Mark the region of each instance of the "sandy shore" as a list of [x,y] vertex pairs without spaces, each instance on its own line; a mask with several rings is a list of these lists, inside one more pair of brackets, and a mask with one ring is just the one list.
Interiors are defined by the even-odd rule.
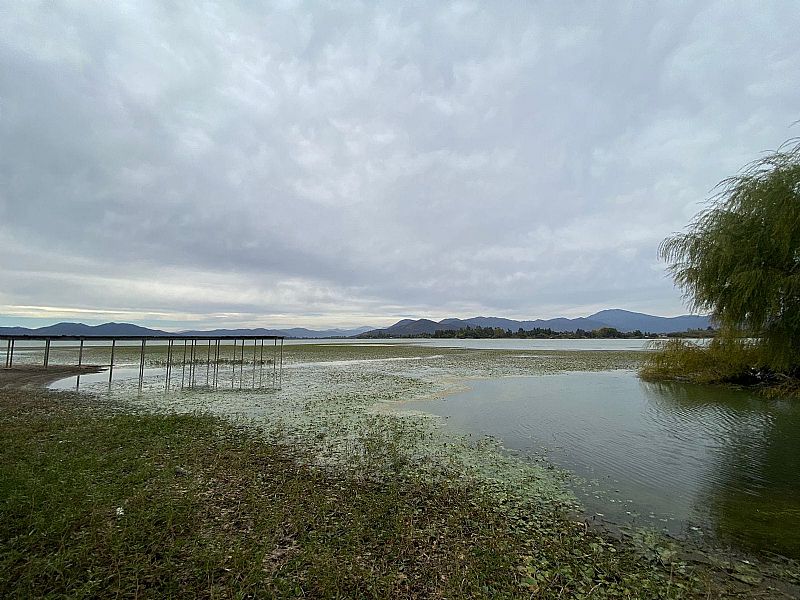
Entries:
[[47,368],[36,366],[24,366],[0,369],[0,389],[21,389],[44,388],[53,382],[63,378],[78,375],[101,372],[104,368],[93,366],[76,366],[54,365]]

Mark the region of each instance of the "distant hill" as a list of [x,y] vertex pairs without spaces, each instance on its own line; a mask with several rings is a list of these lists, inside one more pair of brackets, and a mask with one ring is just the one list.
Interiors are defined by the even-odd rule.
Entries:
[[387,328],[366,332],[360,337],[423,335],[433,335],[436,331],[455,330],[475,326],[508,329],[515,331],[521,328],[527,331],[537,328],[550,329],[556,332],[572,332],[580,329],[591,331],[605,327],[612,327],[622,332],[631,332],[636,330],[657,334],[686,331],[690,329],[706,329],[710,324],[710,320],[707,316],[687,315],[676,317],[662,317],[616,309],[611,309],[598,312],[587,317],[542,319],[521,321],[497,317],[477,317],[466,319],[448,318],[438,322],[427,319],[411,320],[405,319]]
[[46,335],[93,336],[117,336],[134,335],[157,336],[167,336],[171,334],[160,330],[151,329],[128,323],[107,323],[95,326],[78,323],[63,322],[48,326],[33,329],[20,327],[0,327],[0,334],[15,335]]
[[637,330],[658,333],[683,332],[692,329],[705,329],[711,325],[709,316],[685,315],[674,317],[661,317],[618,309],[602,310],[586,318],[602,322],[621,331],[630,331]]
[[[580,329],[591,331],[605,327],[612,327],[622,332],[640,331],[657,334],[707,328],[711,323],[708,316],[686,315],[675,317],[663,317],[617,309],[610,309],[598,312],[587,317],[522,320],[480,316],[466,319],[448,318],[438,322],[427,319],[404,319],[387,328],[378,329],[368,328],[314,330],[303,328],[275,329],[258,328],[252,329],[234,329],[194,330],[179,332],[183,335],[212,336],[238,335],[243,336],[273,335],[294,338],[318,339],[322,338],[431,335],[440,330],[456,330],[468,327],[496,327],[513,330],[551,329],[556,332],[570,332]],[[107,323],[95,326],[65,322],[36,329],[17,327],[0,327],[0,334],[66,335],[81,336],[142,335],[167,337],[176,334],[127,323]]]
[[231,335],[254,336],[264,335],[267,336],[283,336],[291,338],[316,339],[344,337],[352,337],[373,329],[369,327],[361,327],[353,329],[342,329],[312,330],[304,328],[276,329],[266,329],[262,328],[252,329],[226,329],[204,330],[193,330],[179,332],[183,335]]
[[[9,327],[0,327],[0,335],[58,335],[81,336],[124,336],[128,335],[159,336],[168,337],[176,334],[156,329],[151,329],[128,323],[109,323],[93,326],[80,323],[71,323],[66,322],[39,328]],[[210,331],[197,330],[180,332],[181,335],[216,336],[240,335],[245,336],[271,335],[295,338],[312,338],[351,337],[372,329],[367,326],[354,329],[334,329],[318,331],[301,328],[282,329],[218,329]]]

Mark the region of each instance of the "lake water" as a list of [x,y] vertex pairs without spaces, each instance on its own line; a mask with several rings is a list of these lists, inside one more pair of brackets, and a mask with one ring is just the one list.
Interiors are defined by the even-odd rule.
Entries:
[[404,409],[418,410],[444,416],[451,428],[500,438],[506,448],[532,456],[546,455],[556,464],[580,476],[574,490],[590,513],[617,524],[634,523],[656,527],[674,534],[709,535],[743,549],[773,552],[798,559],[800,552],[800,403],[782,400],[767,400],[739,390],[675,384],[653,384],[640,381],[632,371],[588,372],[475,381],[468,392],[435,400],[404,403]]
[[[286,345],[320,344],[331,345],[341,344],[346,345],[411,345],[440,348],[456,348],[490,350],[553,350],[557,351],[566,350],[647,350],[654,340],[648,339],[491,339],[443,339],[421,338],[392,338],[388,339],[326,339],[304,340],[285,340]],[[696,343],[705,343],[705,340],[691,340]]]

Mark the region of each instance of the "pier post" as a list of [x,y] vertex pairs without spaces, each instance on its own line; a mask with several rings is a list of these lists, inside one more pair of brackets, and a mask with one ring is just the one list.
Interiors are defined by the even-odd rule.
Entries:
[[260,343],[260,348],[259,371],[259,389],[263,388],[263,364],[264,340],[265,339],[261,338]]
[[215,360],[213,376],[213,385],[216,389],[218,382],[219,367],[220,353],[220,344],[221,340],[216,338],[215,343]]
[[196,356],[196,340],[192,338],[191,347],[190,374],[190,380],[189,387],[193,389],[195,382]]
[[274,339],[273,350],[273,384],[272,386],[273,390],[277,388],[277,339]]
[[169,389],[170,378],[171,372],[171,356],[173,341],[172,339],[168,339],[168,352],[165,377],[166,381],[165,385],[165,389]]
[[116,340],[112,338],[112,343],[110,360],[109,375],[109,388],[111,385],[112,381],[114,361],[115,349],[115,344]]
[[[82,367],[82,358],[84,342],[83,337],[80,340],[79,352],[78,363],[78,367]],[[79,390],[80,382],[80,378],[81,376],[79,371],[76,377],[76,391]]]
[[232,370],[232,377],[231,388],[233,388],[235,383],[235,375],[236,351],[237,341],[235,338],[234,341],[233,353]]
[[7,342],[6,357],[5,362],[5,366],[7,369],[10,365],[9,359],[10,357],[10,353],[12,341],[11,339],[8,339]]
[[279,389],[282,389],[282,377],[283,355],[283,349],[284,341],[281,337],[280,346],[280,360],[279,383]]
[[51,339],[47,339],[45,343],[45,348],[43,365],[45,369],[48,367],[49,361],[49,356]]
[[188,340],[184,339],[183,357],[182,362],[182,371],[181,388],[185,387],[184,386],[185,377],[186,363],[187,341]]
[[208,387],[208,375],[211,368],[211,340],[209,337],[208,344],[208,351],[206,354],[206,387]]
[[143,338],[142,340],[140,356],[139,382],[139,390],[141,391],[143,383],[145,350],[146,340]]
[[257,345],[257,340],[253,339],[253,358],[252,381],[252,387],[255,388],[256,365]]

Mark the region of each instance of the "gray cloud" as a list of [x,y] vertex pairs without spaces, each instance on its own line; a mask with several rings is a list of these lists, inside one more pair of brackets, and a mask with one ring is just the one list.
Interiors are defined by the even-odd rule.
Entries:
[[249,3],[185,3],[170,7],[140,2],[95,4],[53,3],[15,4],[0,16],[0,321],[29,317],[107,320],[108,316],[177,326],[228,323],[276,325],[384,324],[399,316],[472,316],[479,313],[523,317],[579,314],[611,306],[669,314],[683,312],[682,304],[655,255],[660,239],[685,225],[718,181],[794,134],[800,79],[800,16],[793,2],[677,4],[530,5],[526,3],[277,3],[266,9]]

